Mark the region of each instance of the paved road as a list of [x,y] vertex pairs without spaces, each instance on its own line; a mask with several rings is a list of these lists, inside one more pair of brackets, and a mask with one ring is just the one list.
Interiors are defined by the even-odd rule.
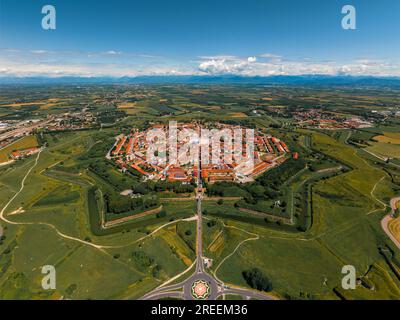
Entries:
[[10,130],[0,134],[0,141],[13,137],[23,136],[25,134],[32,132],[34,129],[41,128],[50,123],[53,120],[41,120],[43,121],[36,122],[28,125],[25,123],[23,124],[19,123]]
[[400,242],[390,231],[388,226],[390,221],[394,219],[392,216],[394,213],[396,209],[396,203],[400,201],[400,197],[396,197],[391,199],[390,203],[392,211],[391,214],[387,215],[382,219],[381,224],[382,227],[384,231],[387,235],[398,248],[400,249]]
[[203,225],[202,220],[202,204],[203,196],[201,191],[203,186],[201,176],[201,161],[199,157],[198,169],[197,186],[197,232],[196,255],[196,269],[194,274],[183,282],[183,295],[184,299],[189,300],[194,299],[191,293],[192,285],[195,281],[200,280],[206,281],[209,285],[211,294],[209,295],[208,299],[215,300],[218,295],[220,291],[220,287],[217,282],[212,276],[205,272],[204,268],[203,249],[203,244],[202,229]]
[[179,283],[163,287],[160,287],[147,294],[140,299],[145,300],[155,300],[168,297],[175,297],[187,300],[194,300],[191,291],[193,283],[198,280],[203,280],[210,286],[210,294],[207,298],[207,300],[215,300],[220,296],[224,294],[231,294],[240,295],[249,299],[252,298],[263,300],[273,300],[274,298],[266,293],[258,292],[246,289],[229,287],[216,279],[211,275],[205,271],[204,266],[203,252],[202,221],[202,203],[203,197],[202,193],[201,164],[200,153],[199,158],[197,184],[197,195],[196,199],[197,205],[197,231],[196,254],[196,267],[194,272],[190,277]]
[[145,300],[159,300],[163,298],[174,298],[183,299],[183,295],[181,292],[167,291],[164,291],[160,292],[156,292],[148,296],[147,297]]
[[240,295],[247,298],[248,299],[269,300],[275,300],[276,298],[272,296],[265,294],[261,292],[258,292],[245,289],[235,288],[224,288],[223,293],[223,294],[227,294]]
[[202,191],[201,170],[201,163],[199,163],[198,175],[197,184],[198,193],[197,200],[197,236],[196,255],[197,259],[196,268],[196,273],[200,273],[204,272],[204,263],[202,253],[202,209],[201,204],[202,198],[202,194],[201,189]]

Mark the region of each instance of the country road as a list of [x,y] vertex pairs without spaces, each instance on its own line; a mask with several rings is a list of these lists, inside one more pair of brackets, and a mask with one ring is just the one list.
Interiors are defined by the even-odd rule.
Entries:
[[[182,220],[189,221],[196,220],[197,224],[197,233],[196,258],[193,264],[184,271],[169,280],[146,295],[141,299],[157,299],[171,297],[181,298],[187,300],[191,300],[195,299],[192,293],[193,285],[196,281],[202,281],[206,282],[210,289],[210,294],[205,298],[211,300],[215,300],[220,296],[227,294],[235,294],[240,295],[247,299],[256,298],[266,300],[275,299],[270,294],[249,289],[232,286],[229,286],[206,271],[204,266],[202,224],[202,206],[203,194],[199,191],[196,197],[197,207],[197,211],[195,216]],[[27,180],[32,172],[38,165],[41,154],[43,150],[42,148],[21,180],[20,187],[2,208],[0,212],[0,220],[7,224],[16,225],[39,225],[46,226],[52,229],[62,238],[80,243],[94,248],[109,256],[112,256],[105,249],[117,248],[121,246],[113,246],[101,245],[90,242],[62,233],[57,227],[52,224],[44,222],[18,222],[10,220],[6,212],[17,197],[24,191]],[[191,270],[194,265],[196,270],[184,280],[179,283],[167,286],[165,286]],[[169,224],[175,223],[181,220],[175,220],[159,227],[149,234],[139,239],[135,240],[135,242],[141,241],[157,232]],[[199,161],[199,166],[197,184],[197,190],[202,190],[201,169],[201,161]],[[237,251],[242,242],[225,260]],[[0,225],[0,237],[4,231]],[[250,240],[255,240],[255,238],[245,240],[243,243]]]
[[22,179],[20,188],[9,200],[4,206],[0,212],[0,220],[2,220],[6,223],[13,225],[43,225],[47,226],[51,228],[62,238],[74,241],[90,246],[99,250],[105,253],[104,248],[113,248],[112,246],[108,246],[98,245],[78,238],[71,236],[65,234],[60,231],[53,225],[49,223],[39,222],[17,222],[9,220],[6,216],[6,210],[25,188],[25,183],[31,172],[38,164],[41,153],[44,149],[41,149],[38,154],[33,164],[26,173]]
[[[195,199],[197,206],[197,211],[195,216],[197,233],[196,246],[196,258],[193,264],[179,274],[170,279],[142,297],[141,300],[157,300],[163,298],[177,298],[185,300],[194,300],[193,292],[193,284],[197,281],[204,281],[208,286],[210,290],[209,295],[204,299],[211,300],[216,300],[217,298],[226,294],[232,294],[239,295],[247,299],[274,300],[277,298],[270,294],[263,292],[250,289],[233,286],[229,286],[215,276],[215,271],[213,275],[207,272],[204,267],[203,246],[203,231],[202,202],[204,199],[202,192],[198,191],[203,189],[201,174],[201,160],[199,157],[199,166],[197,180],[197,195]],[[243,241],[236,247],[234,251],[223,260],[218,267],[226,260],[235,253],[240,246],[244,243],[251,240],[257,240],[259,236],[251,233],[252,237]],[[195,271],[184,280],[176,284],[168,285],[192,269],[195,264]]]

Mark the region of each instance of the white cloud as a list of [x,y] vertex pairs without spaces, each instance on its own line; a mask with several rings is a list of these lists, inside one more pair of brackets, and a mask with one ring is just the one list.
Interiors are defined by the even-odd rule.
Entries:
[[260,57],[263,58],[275,60],[280,60],[282,57],[279,55],[277,55],[269,53],[263,53],[265,54],[261,54]]
[[[40,50],[25,51],[12,49],[0,49],[0,76],[46,76],[50,77],[69,76],[80,76],[85,77],[108,76],[116,77],[148,75],[222,75],[227,74],[245,76],[297,75],[312,74],[319,75],[400,76],[400,63],[366,58],[343,62],[325,61],[316,61],[309,58],[298,60],[289,60],[277,55],[266,53],[260,55],[241,57],[230,55],[204,56],[199,57],[197,61],[176,61],[165,58],[148,55],[121,52],[112,50],[104,52],[79,52],[73,51],[69,52]],[[112,63],[106,56],[113,56]]]
[[126,76],[131,77],[145,75],[189,75],[193,74],[193,69],[176,66],[138,65],[110,63],[72,63],[50,62],[29,62],[21,63],[18,61],[13,61],[2,59],[0,56],[0,76],[6,76],[29,77],[33,76],[54,77],[68,76],[81,77],[122,77]]
[[203,57],[203,61],[200,62],[199,67],[199,71],[209,74],[242,74],[247,72],[253,69],[253,66],[256,66],[257,57],[240,58],[233,56],[215,56],[210,58]]
[[30,50],[31,53],[36,54],[45,54],[50,53],[49,51],[45,50]]
[[204,73],[213,75],[218,74],[230,74],[246,76],[294,75],[302,75],[306,74],[323,75],[328,75],[387,76],[400,76],[400,64],[390,63],[378,60],[356,60],[344,63],[328,61],[314,61],[307,59],[296,61],[286,60],[279,56],[267,54],[258,56],[262,58],[270,58],[267,61],[259,60],[255,57],[251,57],[245,58],[229,56],[229,58],[225,57],[214,57],[211,59],[203,59],[199,64],[199,70]]
[[123,53],[119,51],[118,51],[110,50],[103,53],[106,55],[119,55]]
[[232,60],[237,59],[237,57],[232,55],[216,55],[214,56],[200,56],[199,58],[202,60],[218,60],[222,59],[227,60]]

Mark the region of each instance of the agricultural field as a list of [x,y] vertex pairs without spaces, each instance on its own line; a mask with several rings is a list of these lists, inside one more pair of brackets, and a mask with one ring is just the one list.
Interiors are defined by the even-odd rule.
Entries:
[[389,228],[390,232],[394,235],[396,239],[400,239],[400,218],[397,218],[393,220],[389,223]]
[[374,142],[371,142],[371,146],[367,148],[368,151],[378,155],[382,157],[391,158],[400,158],[400,133],[386,132],[382,135],[373,137]]
[[[0,243],[0,299],[139,299],[164,283],[184,281],[198,259],[197,192],[195,186],[188,193],[166,189],[166,183],[148,180],[131,168],[122,168],[105,156],[113,149],[119,134],[129,135],[133,128],[144,131],[154,125],[167,123],[171,120],[188,123],[223,123],[254,128],[285,141],[290,150],[284,163],[259,175],[251,182],[242,183],[230,182],[203,183],[204,193],[201,204],[203,256],[210,259],[205,271],[223,283],[253,290],[245,276],[246,271],[256,268],[273,286],[265,293],[283,299],[400,299],[400,252],[381,227],[381,220],[390,213],[390,200],[400,194],[400,142],[399,119],[393,114],[400,103],[397,90],[327,88],[251,85],[172,85],[152,84],[127,86],[92,85],[33,88],[10,87],[2,93],[0,104],[0,120],[12,125],[30,119],[57,119],[68,113],[78,113],[80,118],[89,119],[82,128],[76,129],[64,120],[59,125],[39,127],[0,150],[0,162],[7,163],[11,151],[41,146],[40,152],[0,167],[0,221],[2,233]],[[309,114],[320,114],[326,119],[339,120],[358,117],[374,125],[367,128],[344,128],[324,129],[300,125],[297,116],[308,120]],[[57,272],[57,289],[48,291],[41,288],[42,265],[55,265]],[[343,265],[353,265],[358,273],[356,290],[344,290],[341,286]],[[398,218],[389,223],[390,232],[398,236],[400,223]],[[228,294],[225,299],[242,299],[242,295]]]

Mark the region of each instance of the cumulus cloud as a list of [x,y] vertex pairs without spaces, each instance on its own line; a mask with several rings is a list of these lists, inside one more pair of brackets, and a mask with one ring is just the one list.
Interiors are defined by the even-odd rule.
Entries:
[[263,54],[257,57],[248,57],[246,58],[231,56],[212,57],[211,59],[203,58],[198,67],[199,71],[209,75],[224,74],[231,74],[245,76],[260,76],[283,75],[345,75],[368,76],[400,76],[400,64],[390,63],[379,60],[370,60],[366,59],[358,60],[342,63],[331,61],[314,61],[311,59],[305,59],[296,61],[292,60],[286,60],[280,56],[268,54]]
[[210,74],[241,74],[246,73],[252,70],[257,60],[255,56],[244,58],[240,58],[233,56],[217,56],[209,58],[203,58],[204,61],[201,62],[198,69],[202,72]]
[[366,58],[343,62],[327,61],[317,61],[310,58],[298,60],[290,60],[278,55],[267,53],[251,56],[242,57],[231,55],[203,56],[194,61],[176,61],[161,57],[157,57],[150,55],[127,53],[112,50],[104,52],[64,52],[40,50],[25,51],[12,49],[0,49],[0,76],[16,76],[20,77],[33,76],[57,77],[64,76],[92,77],[109,76],[114,77],[152,75],[228,75],[251,76],[294,75],[312,74],[317,75],[396,76],[400,76],[400,66],[399,62],[393,62]]
[[55,77],[71,76],[76,77],[132,77],[146,75],[189,75],[193,74],[192,68],[177,66],[149,65],[118,63],[108,63],[98,62],[90,63],[68,62],[43,62],[45,61],[37,62],[32,61],[28,62],[13,61],[0,58],[0,76],[32,77],[32,76]]
[[275,60],[276,61],[281,60],[282,57],[279,55],[277,55],[269,53],[263,53],[265,54],[261,54],[260,57],[263,58],[271,60]]

